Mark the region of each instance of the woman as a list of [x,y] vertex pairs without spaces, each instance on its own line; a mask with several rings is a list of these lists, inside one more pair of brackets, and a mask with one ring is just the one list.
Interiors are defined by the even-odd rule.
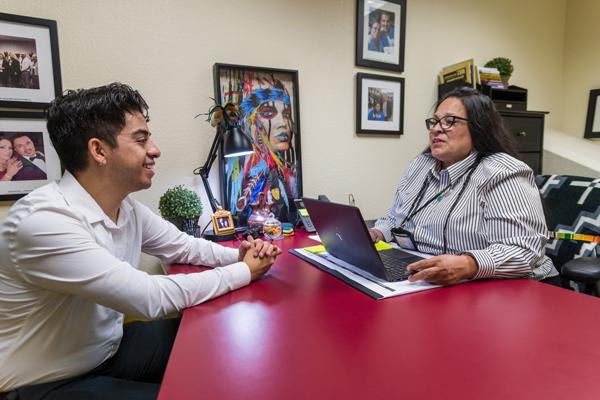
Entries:
[[244,158],[230,158],[227,162],[226,173],[231,202],[229,206],[243,221],[253,214],[257,214],[261,209],[268,208],[279,220],[287,222],[295,220],[295,207],[292,200],[298,197],[296,179],[297,175],[295,150],[292,145],[294,124],[292,117],[291,98],[283,83],[273,77],[260,80],[267,84],[263,87],[253,88],[244,98],[240,104],[241,121],[243,128],[253,139],[254,153]]
[[4,137],[0,136],[0,181],[10,181],[14,176],[23,166],[22,162],[12,157],[13,155],[13,147],[11,141]]
[[527,277],[556,284],[558,273],[549,258],[544,255],[547,230],[539,193],[535,185],[533,171],[525,164],[517,159],[512,140],[490,98],[470,88],[460,88],[449,93],[438,103],[433,117],[425,120],[429,133],[429,147],[410,164],[397,189],[394,202],[384,217],[380,218],[371,231],[372,240],[392,240],[392,229],[404,247],[413,247],[424,253],[435,254],[432,258],[412,264],[408,269],[414,271],[410,281],[423,280],[437,284],[449,285],[467,279]]

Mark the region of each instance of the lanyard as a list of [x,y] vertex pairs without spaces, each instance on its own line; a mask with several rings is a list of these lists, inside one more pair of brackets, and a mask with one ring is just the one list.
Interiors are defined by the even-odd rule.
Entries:
[[[399,226],[404,229],[405,224],[419,212],[422,210],[435,200],[441,201],[441,200],[445,194],[453,185],[449,184],[443,189],[425,202],[422,206],[415,210],[418,206],[424,196],[425,192],[429,185],[430,181],[430,175],[425,184],[418,194],[410,208],[409,212]],[[464,192],[470,180],[473,173],[481,161],[483,157],[479,154],[473,163],[463,175],[455,181],[454,186],[460,181],[462,177],[466,175],[465,181],[457,197],[454,201],[446,217],[443,228],[443,239],[444,245],[443,250],[443,254],[447,254],[447,227],[450,216]]]

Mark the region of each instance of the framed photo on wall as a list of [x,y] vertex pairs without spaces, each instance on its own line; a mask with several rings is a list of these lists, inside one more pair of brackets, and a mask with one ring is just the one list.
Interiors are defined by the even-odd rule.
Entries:
[[44,113],[34,112],[0,111],[0,200],[12,200],[20,198],[34,189],[51,181],[60,179],[62,170],[58,156],[50,140],[46,126],[46,119]]
[[398,135],[403,134],[404,83],[404,78],[400,78],[389,76],[357,73],[357,109],[356,113],[357,117],[357,133],[377,134]]
[[302,197],[302,189],[298,72],[293,70],[223,64],[214,64],[215,99],[223,105],[230,103],[238,106],[239,124],[244,133],[252,140],[254,153],[246,156],[225,158],[221,155],[220,169],[222,189],[223,208],[230,210],[238,226],[246,226],[248,221],[272,212],[277,219],[284,222],[295,222],[297,213],[294,199]]
[[356,57],[356,65],[384,69],[403,73],[404,67],[405,29],[406,23],[406,0],[357,0]]
[[600,89],[595,89],[590,91],[585,131],[584,138],[593,139],[600,139],[600,100],[599,102],[600,94]]
[[25,108],[39,109],[44,107],[52,100],[62,92],[57,29],[56,21],[10,14],[0,13],[0,107]]

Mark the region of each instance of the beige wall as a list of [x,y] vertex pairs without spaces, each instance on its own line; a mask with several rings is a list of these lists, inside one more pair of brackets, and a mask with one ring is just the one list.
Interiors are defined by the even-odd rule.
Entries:
[[[117,80],[129,83],[141,91],[150,105],[152,131],[164,154],[159,161],[154,185],[151,190],[136,194],[137,198],[155,209],[162,192],[174,184],[183,183],[203,193],[200,182],[190,172],[204,161],[214,133],[207,123],[193,117],[208,109],[213,92],[212,65],[217,62],[274,67],[299,70],[303,177],[305,195],[327,194],[334,201],[346,201],[348,193],[353,193],[366,218],[375,218],[384,212],[391,200],[397,180],[408,161],[427,145],[424,121],[437,95],[436,76],[441,67],[471,57],[481,64],[495,56],[511,57],[516,69],[511,83],[529,88],[529,109],[550,111],[548,126],[561,125],[563,57],[563,44],[566,0],[557,1],[531,0],[506,0],[499,2],[475,0],[410,0],[408,6],[405,77],[406,82],[404,135],[400,138],[358,137],[355,132],[355,76],[357,72],[388,73],[354,66],[355,36],[355,0],[242,0],[232,1],[106,0],[98,1],[0,0],[3,12],[53,19],[58,21],[63,88],[91,87]],[[6,213],[6,202],[0,208]]]

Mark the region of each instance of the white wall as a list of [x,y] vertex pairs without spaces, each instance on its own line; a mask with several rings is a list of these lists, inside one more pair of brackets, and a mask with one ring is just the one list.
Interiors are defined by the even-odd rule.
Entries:
[[[203,192],[200,182],[191,173],[206,157],[214,132],[207,123],[193,117],[208,109],[213,91],[212,65],[217,62],[295,69],[299,70],[303,178],[305,195],[328,194],[333,201],[346,201],[348,193],[353,193],[366,218],[374,218],[382,214],[390,203],[397,180],[409,160],[426,146],[426,132],[423,124],[437,95],[436,76],[442,66],[473,57],[480,64],[495,56],[511,57],[516,68],[511,83],[529,88],[529,109],[550,111],[547,127],[561,124],[564,25],[566,0],[548,2],[541,0],[506,0],[499,2],[475,0],[408,0],[406,55],[405,135],[400,138],[376,137],[358,137],[355,132],[355,72],[388,73],[354,66],[356,0],[220,0],[142,0],[51,1],[37,0],[0,0],[0,8],[4,12],[53,19],[58,21],[63,88],[91,87],[117,80],[128,83],[141,91],[150,105],[151,127],[156,141],[163,152],[152,189],[135,195],[155,210],[161,193],[173,184],[183,183]],[[0,208],[3,213],[9,203],[4,202]]]

